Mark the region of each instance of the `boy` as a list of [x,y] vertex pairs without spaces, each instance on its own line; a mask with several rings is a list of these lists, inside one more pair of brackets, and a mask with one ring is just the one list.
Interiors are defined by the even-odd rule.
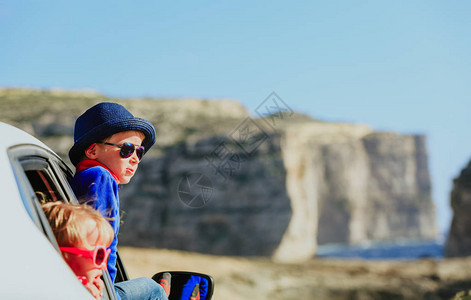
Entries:
[[[76,120],[74,131],[74,144],[69,152],[69,158],[76,167],[76,173],[71,184],[76,195],[79,200],[88,201],[106,217],[111,219],[110,223],[115,234],[110,247],[111,251],[109,257],[108,268],[113,283],[116,277],[116,267],[118,235],[120,221],[118,187],[119,184],[127,184],[134,175],[143,156],[152,146],[155,142],[156,134],[154,127],[151,123],[143,119],[135,117],[120,104],[105,102],[91,107]],[[152,280],[147,278],[141,278],[115,284],[116,293],[123,299],[129,299],[129,294],[140,293],[147,296],[149,292],[164,287],[167,297],[170,291],[170,274],[167,274],[164,282],[161,283],[162,287]]]

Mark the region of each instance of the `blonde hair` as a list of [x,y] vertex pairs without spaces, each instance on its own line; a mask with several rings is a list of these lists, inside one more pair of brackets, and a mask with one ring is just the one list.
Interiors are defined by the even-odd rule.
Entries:
[[72,247],[87,241],[87,232],[84,231],[83,222],[87,217],[96,223],[99,235],[98,240],[104,242],[106,247],[110,245],[114,237],[114,231],[108,221],[96,210],[92,207],[86,204],[75,205],[58,201],[50,202],[42,205],[43,210],[60,247]]

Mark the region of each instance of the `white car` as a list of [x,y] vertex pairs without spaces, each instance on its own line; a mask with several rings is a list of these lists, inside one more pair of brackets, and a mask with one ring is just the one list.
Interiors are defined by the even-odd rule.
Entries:
[[[0,164],[1,176],[0,185],[2,193],[0,203],[0,264],[2,272],[0,272],[0,299],[10,300],[15,299],[45,299],[49,300],[60,299],[94,299],[88,291],[77,279],[75,275],[62,258],[57,244],[47,221],[41,209],[41,193],[49,199],[78,203],[68,183],[73,174],[60,157],[44,144],[27,133],[7,124],[0,122]],[[213,279],[209,276],[204,274],[185,272],[172,272],[172,285],[170,299],[176,299],[180,286],[190,275],[205,277],[209,282],[208,295],[206,299],[210,300],[213,294],[214,284]],[[112,283],[106,270],[103,277],[105,286],[103,299],[117,299]],[[129,279],[121,262],[118,258],[118,270],[117,281]]]

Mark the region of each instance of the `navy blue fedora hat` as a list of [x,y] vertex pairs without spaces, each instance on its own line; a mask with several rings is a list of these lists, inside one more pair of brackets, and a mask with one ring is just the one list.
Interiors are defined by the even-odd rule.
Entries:
[[84,151],[92,144],[102,140],[114,134],[125,131],[134,130],[142,132],[145,136],[142,144],[145,148],[146,153],[156,141],[156,134],[154,126],[148,121],[140,118],[135,117],[124,107],[118,103],[104,102],[96,105],[90,108],[76,119],[74,131],[74,144],[69,152],[69,158],[74,165],[78,164],[84,155]]

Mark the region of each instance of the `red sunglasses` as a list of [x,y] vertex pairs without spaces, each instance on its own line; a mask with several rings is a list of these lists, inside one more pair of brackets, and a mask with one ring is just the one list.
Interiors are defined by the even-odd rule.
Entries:
[[59,249],[63,252],[79,255],[80,255],[91,258],[93,259],[94,266],[100,269],[106,268],[108,258],[111,251],[111,249],[106,249],[106,247],[99,245],[98,245],[92,250],[90,250],[72,247],[59,247]]
[[130,157],[136,150],[137,157],[138,157],[140,161],[141,159],[144,154],[145,150],[144,146],[138,146],[128,142],[124,143],[120,145],[106,142],[97,142],[97,143],[114,146],[120,148],[120,155],[122,158],[126,158]]

